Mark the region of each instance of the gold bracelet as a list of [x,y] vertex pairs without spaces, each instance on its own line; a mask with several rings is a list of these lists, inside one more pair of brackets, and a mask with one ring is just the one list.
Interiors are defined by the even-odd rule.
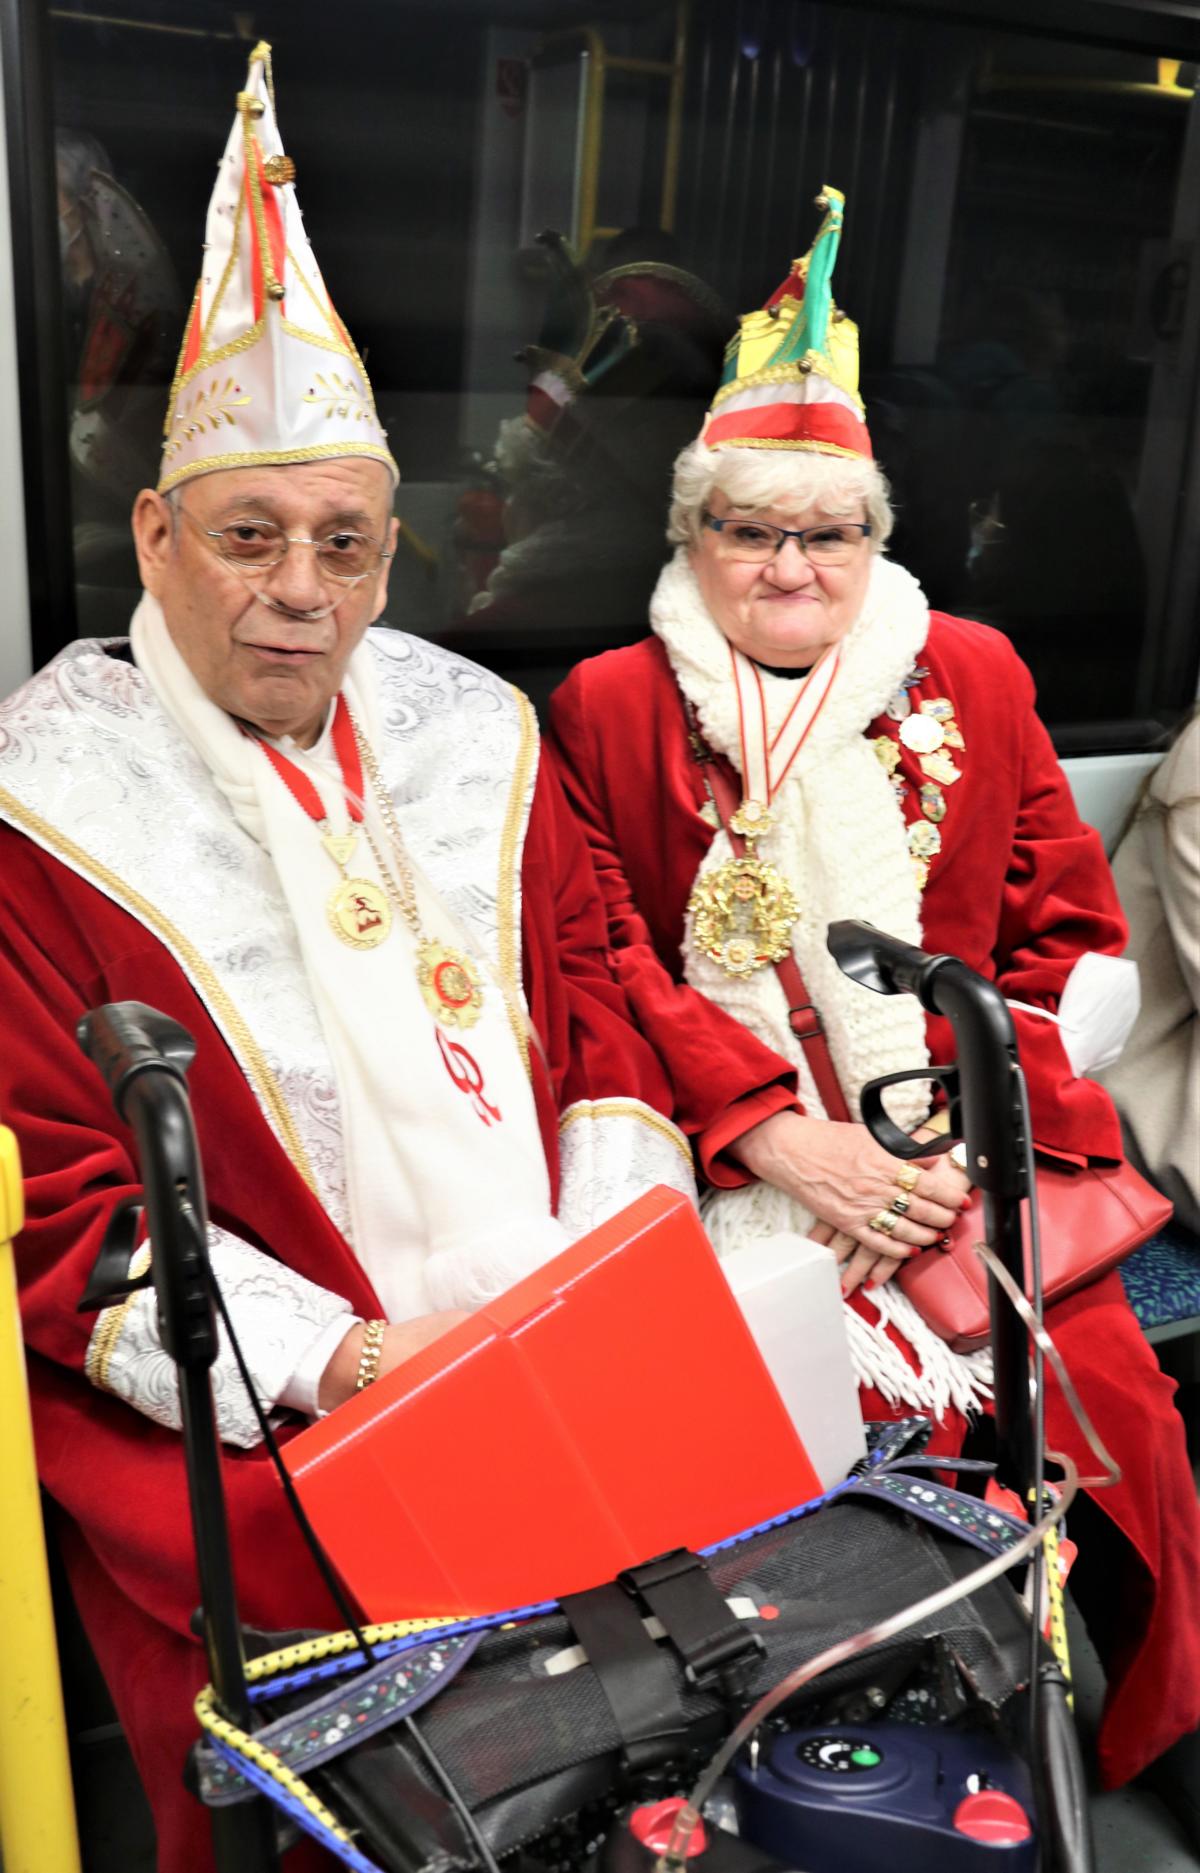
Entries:
[[381,1319],[365,1322],[362,1346],[356,1380],[356,1391],[361,1391],[378,1378],[385,1331],[387,1322]]

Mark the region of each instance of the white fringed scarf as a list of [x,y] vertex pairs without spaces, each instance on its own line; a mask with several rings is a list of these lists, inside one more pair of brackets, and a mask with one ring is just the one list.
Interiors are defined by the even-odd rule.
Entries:
[[[852,1112],[857,1113],[857,1090],[871,1077],[928,1063],[923,1013],[913,997],[881,997],[852,982],[835,964],[824,941],[829,923],[842,918],[862,919],[918,947],[921,941],[920,900],[898,799],[864,731],[883,710],[912,667],[928,635],[928,606],[915,580],[897,564],[877,556],[861,613],[842,642],[839,670],[809,734],[771,806],[772,825],[759,847],[793,887],[802,908],[792,932],[797,963],[823,1018],[834,1066]],[[856,1377],[890,1400],[941,1415],[949,1404],[974,1410],[989,1393],[990,1355],[954,1355],[893,1282],[867,1293],[880,1318],[873,1325],[847,1306],[844,1315]],[[706,741],[741,773],[742,755],[737,698],[727,641],[705,606],[684,547],[661,573],[649,613],[683,695],[696,711]],[[800,1098],[809,1115],[826,1116],[802,1048],[788,1025],[786,997],[774,968],[736,979],[693,946],[690,916],[682,945],[686,980],[797,1068]],[[709,1192],[703,1218],[719,1255],[730,1254],[744,1241],[784,1233],[807,1235],[815,1220],[792,1196],[757,1181],[738,1190]],[[761,671],[770,740],[796,700],[795,682]],[[888,1104],[898,1122],[914,1128],[928,1111],[927,1087],[916,1081]],[[704,876],[733,857],[725,832],[719,829],[697,875]],[[910,1343],[921,1364],[912,1370],[884,1329],[890,1324]]]

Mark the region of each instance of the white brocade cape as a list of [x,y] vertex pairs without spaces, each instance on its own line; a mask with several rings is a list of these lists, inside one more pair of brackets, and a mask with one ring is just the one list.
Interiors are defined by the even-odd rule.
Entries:
[[[272,1132],[350,1246],[344,1138],[336,1078],[278,876],[267,854],[237,823],[206,765],[164,712],[141,671],[94,640],[74,643],[0,706],[0,816],[136,918],[173,954],[231,1049]],[[383,740],[376,755],[414,860],[505,994],[517,1024],[528,1021],[521,980],[521,865],[539,755],[536,725],[526,698],[479,667],[399,632],[375,628],[365,638],[373,657]],[[673,1126],[635,1100],[578,1103],[562,1114],[560,1221],[574,1239],[660,1181],[694,1196],[688,1146]],[[220,1228],[210,1231],[213,1259],[262,1399],[274,1404],[308,1348],[349,1310],[347,1303]],[[100,1315],[89,1349],[88,1377],[163,1423],[179,1425],[174,1368],[158,1341],[153,1292],[144,1290]],[[221,1436],[242,1446],[257,1442],[258,1427],[225,1343],[213,1375]]]
[[[872,1077],[928,1064],[924,1014],[913,997],[872,994],[843,974],[827,950],[826,932],[835,919],[861,919],[917,947],[921,942],[920,897],[896,792],[864,731],[884,709],[916,662],[928,633],[929,608],[915,579],[895,563],[876,556],[862,610],[841,643],[839,667],[826,699],[771,805],[772,822],[757,849],[790,882],[801,907],[792,933],[795,958],[825,1026],[831,1056],[852,1113],[858,1114],[858,1090]],[[971,1410],[989,1393],[990,1354],[956,1355],[937,1337],[893,1281],[865,1294],[879,1314],[875,1325],[847,1306],[844,1316],[856,1377],[891,1400],[940,1415],[949,1403]],[[706,742],[742,774],[743,754],[729,643],[704,605],[685,547],[661,573],[649,614],[683,696],[696,712]],[[686,980],[797,1069],[799,1097],[808,1115],[826,1117],[804,1050],[789,1026],[787,999],[773,967],[737,979],[695,947],[688,915],[682,951]],[[793,1197],[762,1181],[707,1194],[702,1207],[706,1226],[719,1255],[731,1254],[746,1240],[784,1234],[807,1235],[815,1220]],[[769,744],[796,700],[796,681],[760,669]],[[928,1085],[916,1081],[890,1098],[889,1112],[912,1130],[928,1111]],[[733,857],[727,834],[719,828],[696,876],[709,874]],[[885,1332],[889,1324],[909,1342],[921,1366],[915,1372]]]

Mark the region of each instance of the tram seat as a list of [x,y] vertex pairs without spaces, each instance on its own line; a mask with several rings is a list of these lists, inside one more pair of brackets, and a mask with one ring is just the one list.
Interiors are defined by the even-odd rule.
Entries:
[[1120,1270],[1129,1301],[1150,1343],[1157,1344],[1200,1334],[1200,1238],[1178,1221],[1173,1221],[1126,1259]]

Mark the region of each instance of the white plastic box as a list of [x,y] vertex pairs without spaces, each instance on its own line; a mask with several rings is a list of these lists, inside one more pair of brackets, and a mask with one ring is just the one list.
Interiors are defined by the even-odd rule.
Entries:
[[838,1268],[829,1249],[796,1234],[782,1234],[755,1241],[724,1258],[721,1264],[772,1377],[825,1489],[844,1479],[852,1465],[865,1455],[865,1436],[846,1336]]

